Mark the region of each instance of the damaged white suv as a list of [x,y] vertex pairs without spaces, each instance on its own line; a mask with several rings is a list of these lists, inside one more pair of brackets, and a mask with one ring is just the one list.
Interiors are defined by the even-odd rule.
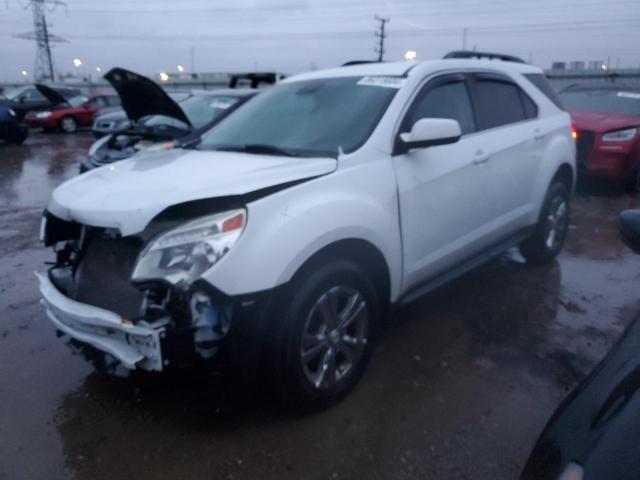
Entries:
[[529,262],[550,262],[561,249],[568,228],[570,195],[575,179],[575,151],[569,115],[557,106],[541,70],[521,62],[475,59],[446,59],[421,63],[368,64],[314,72],[290,78],[246,103],[204,136],[197,148],[144,154],[70,180],[55,190],[44,216],[41,235],[46,246],[55,246],[56,264],[38,276],[47,315],[61,336],[83,349],[107,355],[126,367],[155,371],[223,358],[246,367],[266,367],[278,391],[300,406],[315,408],[330,404],[356,384],[371,355],[378,325],[393,305],[409,301],[516,245]]

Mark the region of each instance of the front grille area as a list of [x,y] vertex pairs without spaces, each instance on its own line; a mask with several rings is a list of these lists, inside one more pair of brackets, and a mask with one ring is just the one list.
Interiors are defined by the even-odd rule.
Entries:
[[95,233],[89,233],[87,243],[75,273],[75,299],[80,302],[85,303],[112,311],[127,319],[134,319],[140,315],[140,307],[143,297],[142,292],[132,286],[130,282],[130,277],[142,245],[141,240],[133,238],[107,238]]
[[595,140],[595,133],[590,131],[584,130],[578,130],[577,151],[577,164],[582,167],[586,166],[588,160],[591,154]]

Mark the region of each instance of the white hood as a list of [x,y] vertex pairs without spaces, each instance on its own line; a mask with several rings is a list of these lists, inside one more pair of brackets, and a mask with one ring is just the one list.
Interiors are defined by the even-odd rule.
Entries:
[[336,169],[337,161],[332,158],[299,158],[227,152],[170,150],[163,152],[142,154],[89,172],[67,181],[54,191],[48,209],[54,216],[87,225],[118,229],[123,236],[141,232],[155,216],[170,206],[194,200],[244,194],[265,188],[330,173]]

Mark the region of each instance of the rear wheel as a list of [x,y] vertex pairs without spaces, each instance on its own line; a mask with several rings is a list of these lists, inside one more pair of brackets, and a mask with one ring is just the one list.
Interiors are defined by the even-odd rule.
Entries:
[[282,318],[275,346],[275,373],[282,398],[289,406],[302,411],[313,411],[325,408],[335,403],[354,387],[363,374],[372,352],[376,330],[380,315],[380,302],[374,285],[358,265],[347,261],[335,261],[307,274],[303,274],[291,282],[296,290],[289,292],[293,300],[276,313],[276,318]]
[[548,191],[539,219],[532,236],[523,242],[518,249],[529,263],[542,264],[551,262],[562,249],[568,231],[570,215],[570,196],[565,184],[558,182],[551,185]]
[[74,133],[77,129],[77,123],[75,119],[73,117],[69,116],[64,116],[60,121],[60,129],[65,133]]

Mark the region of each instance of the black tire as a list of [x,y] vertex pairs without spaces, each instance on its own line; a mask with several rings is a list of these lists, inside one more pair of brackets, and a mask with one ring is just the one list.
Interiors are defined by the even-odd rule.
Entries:
[[629,194],[635,194],[640,192],[640,169],[636,169],[624,183],[625,191]]
[[61,131],[68,134],[75,133],[77,130],[77,122],[74,117],[67,115],[62,118],[59,123],[59,127]]
[[[272,355],[275,381],[280,399],[287,408],[307,413],[324,409],[336,403],[357,384],[365,370],[373,350],[380,318],[381,307],[378,293],[373,282],[358,265],[349,261],[339,260],[327,263],[316,269],[296,275],[291,283],[291,287],[284,297],[288,300],[275,308],[276,334]],[[323,332],[321,325],[327,311],[318,305],[336,305],[336,323],[342,323],[341,316],[349,305],[353,305],[352,311],[356,311],[361,299],[365,307],[355,318],[344,331],[339,328]],[[314,359],[303,361],[304,356],[320,346],[323,342],[325,350],[318,354],[317,369],[318,375],[314,376],[313,367]],[[322,376],[320,372],[325,360],[330,357],[329,349],[333,350],[333,368],[325,371],[336,372]],[[317,334],[304,336],[318,344],[303,346],[303,335],[315,330],[317,325]],[[320,386],[312,382],[311,378],[320,378]],[[362,334],[362,324],[366,324],[366,333]],[[364,341],[355,342],[357,337]],[[349,363],[349,356],[355,360]]]
[[[562,249],[568,232],[570,215],[570,194],[564,183],[556,182],[551,185],[547,193],[543,207],[533,233],[529,238],[520,244],[519,249],[523,257],[531,264],[546,264],[552,262]],[[552,238],[552,228],[555,232]]]

